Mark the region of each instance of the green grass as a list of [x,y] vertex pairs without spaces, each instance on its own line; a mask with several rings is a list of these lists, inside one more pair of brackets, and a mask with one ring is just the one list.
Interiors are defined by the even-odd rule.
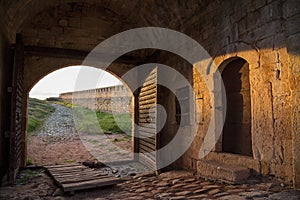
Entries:
[[73,163],[75,161],[73,160],[65,160],[66,163]]
[[[99,111],[95,111],[65,102],[61,101],[56,101],[51,103],[53,103],[67,107],[72,109],[73,115],[76,122],[76,127],[80,132],[84,132],[90,134],[95,134],[100,133],[99,127],[107,134],[117,133],[117,134],[126,132],[127,133],[131,133],[132,122],[130,114],[112,114]],[[55,109],[55,108],[51,106],[48,102],[35,99],[29,99],[28,129],[28,133],[34,132],[36,130],[41,127],[44,121]]]
[[33,134],[33,132],[37,130],[42,126],[44,122],[48,117],[51,113],[55,111],[55,108],[45,101],[32,98],[29,98],[28,103],[28,124],[27,131],[29,135]]
[[84,132],[90,134],[96,134],[100,132],[99,127],[107,134],[116,133],[131,133],[131,129],[132,123],[130,114],[112,114],[99,111],[95,111],[88,109],[76,106],[77,107],[73,107],[73,112],[76,123],[76,127],[80,132]]
[[72,108],[73,106],[73,104],[67,102],[61,101],[54,101],[51,103],[53,103],[64,106],[68,108]]
[[29,169],[25,169],[25,170],[20,171],[18,174],[16,182],[18,184],[24,184],[28,182],[28,181],[33,179],[39,176],[41,176],[41,172],[34,170]]
[[33,165],[33,163],[32,159],[28,158],[26,162],[26,165]]
[[111,141],[114,143],[121,142],[130,140],[132,138],[130,137],[125,137],[121,138],[116,138]]
[[98,141],[96,140],[91,140],[91,143],[94,144],[98,144]]

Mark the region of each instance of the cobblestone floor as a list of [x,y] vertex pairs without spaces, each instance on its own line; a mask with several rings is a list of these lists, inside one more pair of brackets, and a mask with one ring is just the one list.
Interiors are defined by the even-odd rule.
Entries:
[[153,174],[148,174],[144,176],[138,176],[131,178],[113,187],[78,191],[71,195],[64,194],[55,185],[52,180],[45,172],[40,171],[38,176],[31,177],[24,183],[11,187],[4,187],[0,188],[0,200],[13,199],[27,200],[44,199],[54,199],[59,200],[68,199],[93,200],[91,199],[102,200],[168,200],[191,199],[201,199],[240,200],[246,200],[250,199],[259,200],[296,200],[300,199],[300,191],[294,190],[277,180],[269,178],[260,178],[255,180],[249,180],[249,183],[240,185],[233,185],[224,183],[205,180],[194,175],[190,172],[184,171],[174,171],[163,173],[157,176]]
[[251,183],[240,185],[233,185],[222,183],[208,181],[193,175],[189,172],[181,171],[173,171],[171,172],[164,173],[158,176],[146,177],[140,177],[129,180],[121,184],[115,188],[115,192],[110,193],[99,199],[109,199],[113,200],[118,199],[157,199],[168,200],[191,199],[210,199],[233,200],[255,199],[259,200],[276,199],[300,199],[300,192],[293,190],[288,186],[284,185],[278,181],[266,178],[250,182],[259,182],[257,183]]

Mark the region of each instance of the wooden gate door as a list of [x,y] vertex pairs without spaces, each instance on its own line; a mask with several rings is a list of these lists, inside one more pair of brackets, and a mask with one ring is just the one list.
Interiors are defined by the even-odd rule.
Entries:
[[139,161],[151,169],[151,170],[156,171],[157,169],[157,155],[156,151],[158,148],[158,140],[159,142],[157,131],[157,90],[158,90],[157,85],[157,68],[155,68],[150,74],[145,81],[141,88],[138,100],[139,110],[139,126],[138,135],[139,133],[138,143]]
[[24,151],[24,139],[25,135],[23,135],[22,130],[22,113],[23,105],[22,107],[23,93],[23,81],[24,59],[24,47],[21,35],[18,34],[16,38],[16,44],[14,54],[14,60],[13,71],[11,95],[11,114],[10,137],[10,142],[9,149],[10,147],[9,156],[9,175],[8,180],[10,184],[15,182],[16,175],[18,171],[21,164]]

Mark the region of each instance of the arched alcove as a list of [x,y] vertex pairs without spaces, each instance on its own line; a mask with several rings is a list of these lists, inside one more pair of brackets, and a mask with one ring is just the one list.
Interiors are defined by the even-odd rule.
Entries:
[[226,92],[227,104],[227,109],[225,123],[223,128],[222,141],[222,151],[230,153],[243,155],[248,156],[252,156],[252,150],[251,117],[251,108],[249,74],[249,63],[245,60],[241,58],[236,58],[229,61],[225,66],[222,71],[222,76]]

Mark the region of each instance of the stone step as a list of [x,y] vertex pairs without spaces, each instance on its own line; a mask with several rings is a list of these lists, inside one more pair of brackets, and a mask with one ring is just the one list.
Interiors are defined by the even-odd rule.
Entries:
[[250,169],[241,166],[233,165],[226,164],[222,162],[214,160],[206,160],[202,159],[197,161],[197,172],[201,177],[209,179],[218,180],[224,181],[230,183],[237,184],[245,182],[250,176]]

